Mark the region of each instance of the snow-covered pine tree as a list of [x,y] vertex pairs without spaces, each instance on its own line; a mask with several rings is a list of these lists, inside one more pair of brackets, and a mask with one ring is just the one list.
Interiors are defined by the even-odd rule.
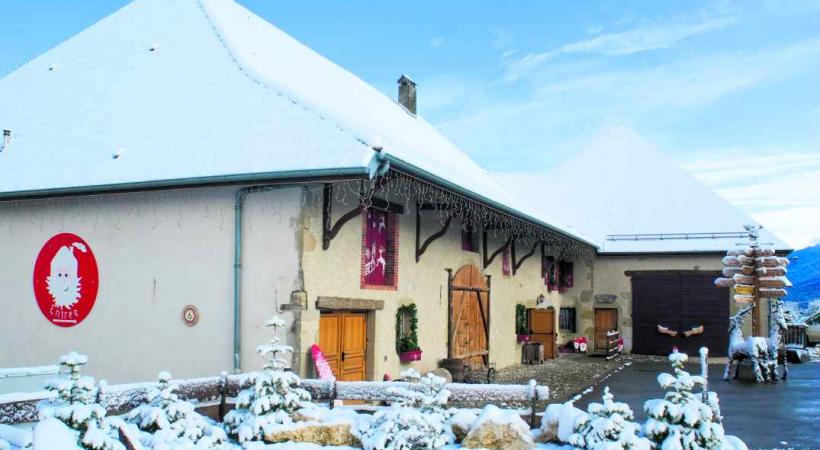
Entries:
[[56,398],[44,401],[38,405],[39,417],[41,421],[51,418],[58,420],[77,433],[78,444],[83,448],[93,450],[124,450],[124,446],[117,440],[112,437],[110,427],[106,420],[106,409],[96,402],[98,391],[93,377],[81,375],[81,367],[87,363],[87,356],[72,351],[60,357],[61,375],[47,382],[45,388],[49,391],[56,393]]
[[368,450],[390,450],[439,449],[452,442],[453,438],[445,423],[453,413],[446,407],[450,392],[444,388],[445,379],[429,373],[417,383],[414,389],[388,388],[391,395],[395,396],[396,400],[389,408],[378,411],[369,423],[363,423],[359,430],[359,437],[364,448]]
[[633,410],[625,403],[613,401],[613,397],[606,386],[603,396],[603,403],[590,403],[588,407],[588,415],[581,416],[575,425],[575,431],[569,438],[568,442],[575,447],[591,450],[650,450],[653,446],[648,439],[639,436],[640,432],[640,425],[632,421],[634,417]]
[[266,361],[262,371],[254,372],[250,375],[253,386],[240,392],[236,400],[236,409],[225,415],[224,422],[229,434],[236,436],[240,442],[262,440],[266,431],[272,430],[275,426],[293,423],[290,414],[300,409],[312,407],[310,393],[299,387],[300,379],[297,374],[285,370],[287,363],[279,355],[293,352],[292,347],[280,344],[276,333],[278,328],[285,326],[285,322],[275,315],[264,326],[272,328],[272,337],[269,343],[258,346],[257,351]]
[[643,426],[644,434],[661,450],[726,450],[738,447],[736,437],[729,441],[725,436],[719,413],[717,395],[713,392],[709,392],[706,404],[701,399],[702,393],[693,393],[693,389],[698,385],[703,385],[705,380],[702,376],[693,376],[684,370],[684,365],[688,359],[687,355],[674,350],[669,359],[675,374],[664,373],[658,374],[658,384],[667,391],[663,399],[653,399],[645,402],[644,407],[647,419]]
[[174,393],[175,387],[171,382],[171,374],[164,371],[159,373],[157,387],[149,394],[148,403],[142,405],[129,412],[124,418],[127,422],[134,423],[140,430],[147,432],[140,438],[147,447],[157,450],[169,448],[194,448],[198,450],[218,448],[219,444],[227,441],[227,436],[222,428],[213,424],[210,420],[195,411],[194,405],[188,401],[182,400]]

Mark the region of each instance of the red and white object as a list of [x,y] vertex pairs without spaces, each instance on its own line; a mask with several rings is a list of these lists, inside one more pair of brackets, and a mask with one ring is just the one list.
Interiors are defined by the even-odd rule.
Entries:
[[329,364],[318,344],[313,344],[310,349],[318,378],[324,380],[335,381],[336,379]]
[[52,324],[62,327],[72,327],[82,322],[90,313],[95,303],[99,286],[99,278],[97,262],[89,244],[79,236],[69,233],[61,233],[52,237],[43,245],[36,259],[33,274],[33,287],[36,300],[42,313]]

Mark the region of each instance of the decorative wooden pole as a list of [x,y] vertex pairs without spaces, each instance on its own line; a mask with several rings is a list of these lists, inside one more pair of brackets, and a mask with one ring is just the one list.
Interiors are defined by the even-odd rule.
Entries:
[[758,242],[760,226],[747,224],[744,228],[748,231],[748,242],[728,251],[727,256],[723,258],[723,276],[715,280],[716,286],[733,288],[735,292],[733,298],[738,305],[754,304],[752,315],[752,336],[762,336],[761,328],[763,309],[760,304],[762,299],[774,301],[787,294],[784,288],[792,286],[790,281],[786,278],[788,259],[775,256],[774,248],[769,245],[762,245]]

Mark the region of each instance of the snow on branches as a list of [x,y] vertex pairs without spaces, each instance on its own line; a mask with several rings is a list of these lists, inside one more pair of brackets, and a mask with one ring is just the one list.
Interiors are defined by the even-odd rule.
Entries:
[[579,416],[575,424],[575,432],[567,439],[571,445],[580,448],[596,450],[614,450],[618,449],[631,450],[649,450],[653,447],[648,439],[639,436],[640,432],[640,424],[631,421],[635,418],[633,412],[626,403],[614,402],[613,397],[606,386],[603,396],[603,403],[590,403],[588,407],[588,415]]
[[716,393],[710,391],[706,396],[706,402],[702,401],[703,394],[691,392],[697,386],[704,386],[706,380],[701,376],[693,376],[683,369],[688,358],[686,354],[675,351],[668,357],[675,374],[663,373],[658,375],[658,384],[667,391],[664,398],[648,400],[644,405],[644,410],[648,418],[643,426],[643,433],[662,450],[736,449],[745,447],[739,439],[725,436]]
[[291,414],[299,409],[312,407],[310,393],[299,387],[300,379],[297,374],[285,370],[287,362],[278,356],[293,351],[290,346],[280,344],[275,331],[286,324],[279,317],[275,316],[264,324],[272,329],[272,337],[269,343],[258,346],[257,351],[266,361],[262,371],[251,373],[253,386],[240,392],[236,399],[236,409],[228,413],[224,419],[226,429],[241,442],[263,439],[266,432],[274,430],[276,426],[292,424]]
[[420,378],[420,389],[414,390],[390,387],[389,392],[397,398],[391,407],[377,412],[370,423],[361,423],[358,431],[363,447],[368,450],[407,450],[419,448],[438,449],[452,442],[454,438],[445,423],[453,413],[446,407],[450,392],[444,388],[445,380],[432,374]]
[[171,374],[164,371],[159,373],[157,387],[148,396],[148,403],[141,405],[130,412],[123,418],[128,422],[135,424],[141,431],[145,432],[141,437],[142,444],[154,449],[179,448],[212,449],[227,441],[227,436],[222,428],[214,424],[208,419],[195,411],[195,406],[190,402],[179,399],[178,395],[174,393],[175,387],[171,382]]
[[49,400],[45,400],[38,405],[40,421],[49,423],[52,428],[56,426],[51,419],[55,419],[71,429],[81,447],[86,449],[97,450],[124,450],[124,446],[111,436],[111,427],[106,420],[106,409],[96,402],[99,388],[95,386],[94,378],[89,376],[81,375],[81,367],[87,363],[87,356],[72,352],[60,357],[61,375],[47,382],[45,388],[49,391],[56,393],[56,398]]

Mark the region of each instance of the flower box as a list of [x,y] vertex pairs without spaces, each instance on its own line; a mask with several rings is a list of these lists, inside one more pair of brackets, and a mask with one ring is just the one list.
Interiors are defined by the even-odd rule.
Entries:
[[519,343],[523,343],[530,342],[531,338],[532,337],[528,334],[518,334],[517,337],[517,342]]
[[407,363],[420,360],[422,355],[422,349],[418,349],[399,353],[399,358],[402,363]]

